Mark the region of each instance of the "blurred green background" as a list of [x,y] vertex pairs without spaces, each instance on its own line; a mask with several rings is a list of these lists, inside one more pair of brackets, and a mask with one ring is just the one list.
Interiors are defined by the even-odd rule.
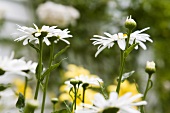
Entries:
[[[137,28],[134,30],[139,30],[149,26],[151,29],[145,32],[150,35],[154,42],[155,43],[146,43],[148,49],[145,51],[140,48],[138,51],[134,50],[127,59],[125,67],[125,72],[136,70],[135,74],[130,78],[131,82],[135,78],[138,83],[141,90],[143,90],[147,77],[144,71],[146,60],[152,61],[150,60],[156,61],[157,71],[153,76],[154,85],[149,93],[147,99],[148,103],[147,110],[148,113],[170,113],[170,68],[170,51],[169,47],[170,43],[170,0],[50,0],[56,3],[71,6],[77,9],[80,13],[80,17],[76,20],[76,24],[67,26],[62,28],[68,28],[73,37],[69,39],[70,43],[71,43],[70,48],[58,59],[60,60],[65,57],[68,57],[62,64],[59,71],[54,72],[49,85],[55,87],[51,89],[56,89],[58,83],[60,83],[60,75],[56,76],[56,73],[61,74],[62,70],[66,70],[68,64],[74,64],[85,67],[86,69],[90,70],[90,72],[99,76],[104,80],[106,85],[112,83],[114,78],[117,77],[119,69],[119,58],[120,52],[115,45],[112,49],[106,49],[102,52],[101,52],[97,58],[94,57],[95,53],[97,50],[97,46],[93,46],[90,40],[95,34],[102,35],[105,31],[113,34],[120,32],[126,33],[126,30],[124,26],[124,22],[127,16],[132,15],[132,17],[137,23]],[[14,50],[16,54],[15,57],[20,57],[24,56],[28,59],[36,61],[37,60],[36,53],[33,49],[28,46],[22,46],[22,43],[17,43],[13,41],[10,34],[16,31],[16,24],[31,26],[35,23],[42,27],[43,23],[39,21],[39,18],[37,17],[36,10],[39,5],[47,1],[48,0],[0,0],[0,50],[1,54],[6,54],[10,52],[8,51]],[[56,52],[65,47],[67,45],[59,42],[56,46]],[[48,51],[47,49],[45,54],[48,59]],[[17,11],[12,13],[11,14],[11,10]],[[58,90],[55,90],[56,94]]]

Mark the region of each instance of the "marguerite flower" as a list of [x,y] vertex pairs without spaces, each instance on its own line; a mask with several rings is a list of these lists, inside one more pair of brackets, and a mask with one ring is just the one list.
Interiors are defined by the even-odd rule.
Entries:
[[[144,42],[149,41],[149,42],[153,42],[149,37],[151,36],[145,33],[141,33],[151,28],[148,27],[143,29],[142,30],[138,30],[132,33],[131,32],[129,43],[132,45],[134,42],[135,40],[135,43],[139,43],[139,47],[140,45],[145,51],[147,49],[144,43]],[[137,49],[138,49],[138,45],[134,48]]]
[[112,113],[140,113],[140,112],[132,107],[136,106],[145,105],[148,103],[145,101],[133,102],[144,95],[140,94],[138,94],[134,96],[131,96],[131,93],[127,93],[124,95],[120,97],[117,96],[119,95],[115,92],[111,92],[109,97],[110,98],[106,100],[100,93],[96,94],[94,98],[93,105],[95,106],[92,106],[87,104],[83,104],[81,105],[85,107],[85,109],[79,109],[74,112],[77,113],[85,113],[86,110],[86,113],[103,113],[105,110],[105,112],[110,110],[115,111]]
[[125,38],[128,38],[124,36],[123,33],[120,33],[112,35],[106,32],[104,33],[107,37],[96,35],[93,36],[97,38],[94,38],[90,39],[95,41],[91,44],[95,45],[99,45],[98,50],[95,55],[96,58],[98,54],[103,50],[108,47],[109,48],[111,48],[114,44],[116,40],[121,50],[125,50],[126,42],[125,43]]
[[44,42],[48,45],[50,45],[50,43],[46,36],[47,36],[48,33],[53,33],[57,30],[55,28],[58,26],[51,26],[53,27],[45,26],[46,25],[42,26],[42,28],[40,29],[36,26],[38,25],[33,24],[35,28],[27,27],[18,25],[18,29],[17,30],[21,32],[17,33],[12,34],[20,37],[14,40],[15,41],[20,41],[24,40],[23,43],[23,45],[27,45],[29,40],[29,42],[34,41],[35,41],[36,45],[37,44],[39,43],[39,39],[38,39],[41,35],[43,38],[43,42]]
[[68,38],[72,37],[72,35],[68,34],[71,32],[67,30],[69,29],[60,30],[62,29],[56,29],[55,32],[51,33],[50,32],[47,36],[49,39],[49,41],[51,37],[53,42],[54,40],[54,43],[56,43],[60,40],[64,41],[65,43],[70,44],[70,42],[65,39]]

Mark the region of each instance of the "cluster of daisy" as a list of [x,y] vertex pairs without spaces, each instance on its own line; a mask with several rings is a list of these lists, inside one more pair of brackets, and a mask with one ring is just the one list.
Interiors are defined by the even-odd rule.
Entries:
[[[121,86],[123,71],[125,60],[127,53],[129,53],[134,49],[138,49],[138,46],[142,47],[145,51],[147,48],[144,42],[148,41],[153,42],[148,34],[142,33],[150,28],[149,27],[133,32],[132,31],[136,26],[136,22],[128,16],[124,26],[130,31],[126,34],[120,33],[115,34],[111,34],[106,32],[104,34],[107,36],[94,35],[94,38],[90,38],[93,40],[93,45],[99,45],[98,49],[95,55],[95,57],[106,48],[110,48],[114,46],[115,43],[117,43],[123,53],[121,57],[123,61],[121,63],[121,70],[119,75],[118,84],[115,92],[111,92],[108,99],[104,93],[102,94],[98,93],[94,96],[94,100],[91,100],[93,105],[85,103],[85,92],[87,88],[95,86],[102,87],[103,80],[99,77],[87,76],[91,73],[81,68],[78,68],[72,65],[69,73],[66,75],[70,75],[65,78],[70,78],[76,74],[71,72],[75,69],[78,69],[77,76],[66,81],[65,82],[69,89],[69,95],[71,91],[74,96],[72,96],[73,101],[71,109],[76,113],[111,113],[109,112],[116,113],[141,113],[133,107],[146,105],[147,103],[145,100],[146,94],[150,87],[147,85],[147,90],[144,95],[137,93],[139,94],[132,95],[132,93],[128,92],[120,96],[119,89],[120,91]],[[28,44],[39,52],[39,63],[34,63],[31,61],[26,62],[23,58],[19,59],[13,59],[13,54],[9,57],[3,57],[5,58],[0,57],[0,75],[3,75],[7,73],[11,73],[20,74],[24,76],[29,77],[28,72],[36,73],[37,81],[37,85],[34,98],[36,100],[38,96],[39,88],[40,84],[44,86],[43,93],[43,99],[41,111],[43,113],[44,111],[45,100],[48,83],[50,72],[54,69],[56,69],[61,62],[54,64],[53,65],[55,57],[54,52],[54,46],[51,46],[50,51],[50,60],[49,58],[50,65],[44,72],[42,64],[43,63],[42,58],[43,52],[42,47],[42,43],[44,43],[48,46],[53,45],[53,43],[56,43],[61,40],[67,44],[71,43],[65,39],[72,37],[69,33],[68,29],[61,30],[56,27],[58,26],[48,26],[44,25],[39,29],[37,25],[33,24],[35,28],[22,26],[18,25],[18,31],[20,32],[13,34],[19,37],[13,41],[23,41],[23,46]],[[145,71],[150,74],[148,82],[149,85],[151,74],[155,72],[155,65],[153,62],[149,62]],[[80,96],[82,96],[81,100],[82,104],[81,108],[76,109],[77,98],[81,99]],[[39,48],[35,47],[31,42],[33,42],[40,45]],[[79,94],[80,87],[84,90]],[[85,72],[87,74],[80,74],[81,71]],[[139,101],[141,97],[143,97],[141,101]],[[31,112],[35,110],[33,109]],[[41,82],[43,83],[38,83]]]
[[39,40],[41,37],[44,43],[48,46],[52,43],[51,42],[52,40],[55,44],[56,43],[60,40],[66,42],[64,43],[70,44],[69,41],[66,40],[66,38],[69,38],[73,36],[71,34],[70,36],[68,29],[60,30],[62,29],[57,29],[57,26],[52,26],[52,27],[44,25],[43,24],[42,28],[38,28],[37,25],[33,24],[35,28],[22,26],[18,25],[18,29],[16,30],[20,31],[18,33],[14,33],[13,35],[18,37],[20,38],[16,38],[14,41],[20,41],[24,40],[23,43],[23,45],[27,45],[29,42],[33,41],[36,43],[34,44],[39,44]]

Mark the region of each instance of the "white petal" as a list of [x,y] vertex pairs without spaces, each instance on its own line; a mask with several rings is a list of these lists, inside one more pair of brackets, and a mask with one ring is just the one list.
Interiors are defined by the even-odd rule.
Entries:
[[126,44],[125,39],[120,39],[117,41],[119,46],[121,50],[125,50],[125,48]]
[[51,44],[47,37],[44,37],[44,40],[43,40],[46,44],[48,46]]
[[100,49],[99,48],[95,55],[95,57],[97,57],[99,53],[107,47],[107,45],[102,46]]

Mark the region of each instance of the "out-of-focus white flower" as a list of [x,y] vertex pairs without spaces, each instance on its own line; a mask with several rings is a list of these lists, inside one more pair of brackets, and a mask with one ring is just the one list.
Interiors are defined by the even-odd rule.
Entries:
[[37,25],[33,24],[35,28],[23,26],[19,26],[18,24],[18,29],[16,30],[20,31],[19,33],[15,33],[13,34],[16,38],[16,36],[20,38],[18,38],[13,41],[20,41],[24,40],[23,43],[23,45],[27,45],[29,40],[29,42],[34,41],[35,41],[36,45],[37,43],[38,45],[39,41],[38,37],[42,35],[44,39],[42,40],[47,44],[45,45],[50,45],[50,43],[46,36],[49,34],[47,33],[53,33],[57,30],[55,28],[58,26],[53,26],[51,27],[43,25],[41,29],[38,28]]
[[106,32],[104,33],[107,37],[96,35],[93,36],[97,38],[92,38],[89,40],[93,40],[95,41],[91,44],[95,45],[99,45],[98,49],[95,55],[96,58],[98,54],[103,50],[108,47],[109,48],[111,48],[114,44],[117,40],[117,42],[121,50],[124,50],[126,45],[125,38],[128,38],[126,37],[125,37],[123,33],[120,33],[112,35]]
[[0,8],[0,22],[4,17],[5,10]]
[[86,113],[101,113],[106,110],[110,109],[111,110],[116,110],[117,112],[118,113],[140,113],[140,112],[132,107],[136,106],[145,105],[148,103],[145,101],[133,102],[144,95],[140,94],[138,94],[134,96],[131,96],[131,93],[127,93],[124,95],[120,97],[117,96],[119,95],[115,92],[111,92],[113,93],[110,93],[109,99],[107,101],[103,96],[103,95],[99,93],[95,95],[93,103],[94,106],[93,106],[86,104],[81,104],[86,108],[84,109],[79,109],[74,112],[77,113],[85,113],[85,111],[89,111]]
[[80,16],[79,11],[74,8],[70,6],[66,6],[49,1],[45,2],[44,4],[40,4],[36,11],[39,18],[41,22],[45,23],[43,24],[52,25],[56,25],[60,27],[66,27],[70,24],[74,24],[76,21]]
[[34,74],[35,74],[36,66],[37,68],[37,63],[35,62],[30,61],[26,62],[23,58],[19,59],[14,59],[14,53],[12,53],[10,57],[6,56],[7,57],[1,57],[0,55],[0,74],[2,75],[6,74],[7,75],[11,75],[15,74],[29,77],[29,73],[27,72],[30,72]]
[[[149,29],[151,28],[149,27],[146,28],[142,29],[143,30],[138,30],[132,33],[131,32],[129,43],[132,45],[134,42],[135,40],[135,43],[139,43],[139,47],[140,45],[145,51],[147,49],[145,44],[144,43],[144,42],[149,41],[149,42],[153,42],[149,37],[151,36],[145,33],[141,33]],[[138,45],[134,48],[137,49],[138,49]]]

